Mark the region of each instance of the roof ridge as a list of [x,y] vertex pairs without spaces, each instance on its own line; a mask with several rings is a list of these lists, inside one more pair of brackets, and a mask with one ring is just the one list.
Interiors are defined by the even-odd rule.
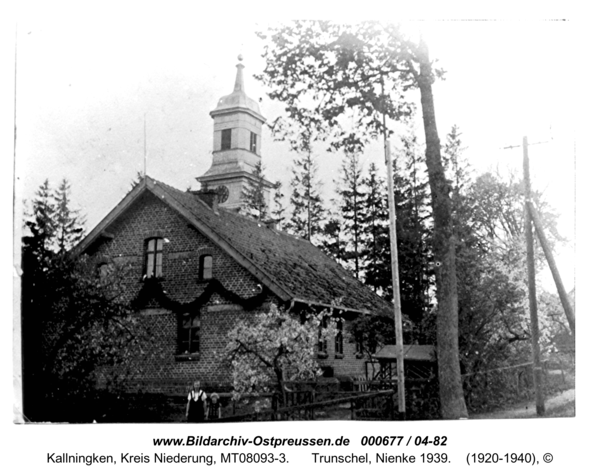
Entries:
[[201,232],[204,232],[258,279],[264,283],[285,301],[291,298],[303,302],[319,302],[327,306],[333,298],[342,298],[344,306],[359,312],[388,312],[391,305],[357,279],[350,270],[346,269],[313,243],[282,230],[274,229],[249,217],[221,208],[218,213],[197,195],[177,188],[147,175],[84,240],[79,246],[80,250],[91,243],[103,228],[115,219],[146,191],[152,194],[179,213]]
[[[219,212],[223,211],[235,219],[241,219],[257,226],[261,228],[267,229],[285,237],[293,239],[297,241],[301,241],[314,246],[314,245],[311,241],[299,236],[294,235],[284,230],[273,229],[264,223],[253,218],[252,217],[240,214],[232,210],[225,208],[220,208]],[[158,180],[150,178],[160,185],[167,187],[180,193],[185,193],[190,195],[198,202],[203,204],[208,209],[214,212],[210,206],[204,201],[194,194],[174,187]],[[183,202],[182,205],[186,206]]]
[[[178,193],[184,193],[188,194],[191,198],[195,200],[196,203],[200,203],[204,206],[209,210],[214,212],[214,210],[203,200],[197,196],[192,193],[187,192],[179,189],[161,181],[153,179],[159,186],[165,187],[167,192],[173,190]],[[187,205],[179,200],[177,196],[176,196],[171,193],[171,197],[187,209],[191,211]]]

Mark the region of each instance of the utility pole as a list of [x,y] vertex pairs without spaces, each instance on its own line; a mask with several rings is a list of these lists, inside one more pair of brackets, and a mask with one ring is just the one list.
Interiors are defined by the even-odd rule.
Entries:
[[[391,157],[390,145],[387,137],[387,133],[384,110],[383,117],[384,151],[387,168],[389,220],[391,257],[393,300],[394,308],[396,349],[398,406],[399,416],[402,421],[406,418],[405,391],[404,355],[402,319],[398,251],[397,247],[396,224],[393,171],[393,165]],[[383,97],[383,77],[382,75],[382,99]]]
[[575,335],[575,314],[562,281],[560,274],[542,226],[541,220],[532,202],[530,200],[529,205],[530,211],[540,243],[542,247],[548,263],[566,316],[568,321],[569,327],[573,335]]
[[542,380],[542,372],[539,342],[539,328],[537,310],[537,303],[535,277],[534,248],[532,219],[531,206],[531,186],[529,168],[528,145],[528,140],[526,136],[523,139],[523,161],[525,192],[525,231],[527,251],[528,287],[532,340],[533,364],[533,372],[536,397],[536,411],[538,416],[543,416],[545,411]]
[[144,115],[144,155],[143,170],[143,174],[144,178],[145,178],[147,174],[147,169],[146,171],[147,165],[147,155],[146,136],[146,112]]
[[388,195],[390,226],[390,240],[392,264],[392,279],[395,327],[396,349],[397,374],[398,410],[403,421],[406,417],[405,398],[404,352],[403,341],[400,285],[399,284],[399,266],[397,244],[396,227],[395,204],[393,182],[393,166],[391,157],[389,141],[385,139],[385,156],[387,164],[388,184]]

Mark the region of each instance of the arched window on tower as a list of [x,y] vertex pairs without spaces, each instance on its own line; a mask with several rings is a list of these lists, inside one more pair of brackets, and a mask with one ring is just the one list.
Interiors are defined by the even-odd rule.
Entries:
[[221,131],[221,150],[228,150],[232,148],[232,129],[225,129]]

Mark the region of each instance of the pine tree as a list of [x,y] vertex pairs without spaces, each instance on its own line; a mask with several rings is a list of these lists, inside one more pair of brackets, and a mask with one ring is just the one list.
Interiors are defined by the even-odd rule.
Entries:
[[242,190],[241,197],[243,204],[240,214],[254,217],[260,221],[265,221],[268,217],[268,204],[265,198],[267,187],[267,181],[265,177],[265,170],[261,158],[255,166],[252,173],[254,180],[250,181]]
[[459,128],[456,124],[452,126],[451,131],[447,134],[445,143],[442,152],[442,159],[445,169],[447,177],[451,184],[452,196],[456,206],[466,194],[466,190],[470,183],[470,179],[471,171],[468,162],[466,161],[463,153],[465,149],[462,142],[461,133]]
[[283,204],[284,195],[282,189],[282,182],[278,180],[275,184],[275,191],[273,200],[274,204],[273,214],[272,212],[273,219],[279,223],[282,223],[284,219],[285,208]]
[[[471,262],[477,251],[475,247],[479,245],[477,237],[478,232],[475,217],[476,204],[472,192],[472,171],[469,164],[464,155],[465,148],[462,143],[461,133],[457,125],[453,125],[447,136],[442,152],[442,158],[451,187],[452,215],[452,220],[456,242],[457,267],[465,266],[460,261]],[[457,274],[464,274],[464,269],[457,269]],[[459,285],[465,279],[459,278]]]
[[345,236],[345,251],[343,255],[343,260],[348,263],[354,274],[358,278],[362,270],[362,260],[361,258],[364,246],[365,237],[364,232],[366,223],[365,208],[365,193],[363,188],[361,168],[357,154],[353,153],[346,155],[342,164],[341,173],[341,180],[338,184],[336,191],[340,198],[341,229]]
[[417,333],[426,334],[427,330],[421,325],[427,323],[430,309],[429,298],[432,282],[432,261],[430,245],[431,234],[430,229],[430,222],[431,216],[428,185],[424,157],[414,133],[410,133],[402,137],[402,165],[396,167],[394,183],[395,192],[398,245],[398,252],[400,267],[400,282],[402,302],[402,310],[417,327]]
[[388,200],[385,191],[385,184],[379,173],[375,164],[370,163],[367,174],[362,183],[365,190],[364,205],[365,227],[365,246],[363,250],[362,257],[364,264],[364,282],[379,294],[391,300],[391,279],[389,229]]
[[323,235],[319,247],[328,255],[341,264],[344,264],[345,252],[346,243],[345,243],[342,231],[342,226],[339,217],[331,215],[328,219],[323,227]]
[[84,229],[84,218],[80,215],[79,211],[71,209],[70,194],[70,185],[66,179],[63,179],[58,188],[54,193],[55,209],[53,220],[55,224],[56,232],[56,244],[59,254],[63,254],[71,248],[83,237]]
[[322,233],[322,226],[325,215],[325,211],[320,193],[322,184],[317,178],[317,166],[313,154],[310,132],[302,136],[302,142],[299,148],[301,156],[294,160],[293,177],[291,182],[292,190],[290,201],[292,208],[292,215],[289,225],[289,231],[309,241],[313,241],[315,236]]
[[[23,249],[24,257],[32,258],[40,264],[51,253],[54,240],[56,233],[56,226],[54,220],[55,210],[55,206],[48,179],[38,189],[32,202],[32,208],[25,223],[25,226],[30,234],[23,237]],[[29,263],[24,261],[23,266]]]

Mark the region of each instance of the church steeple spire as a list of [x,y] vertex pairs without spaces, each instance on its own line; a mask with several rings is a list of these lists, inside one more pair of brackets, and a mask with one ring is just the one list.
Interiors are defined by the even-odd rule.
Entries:
[[[244,191],[257,181],[254,171],[261,158],[262,126],[266,122],[266,118],[262,116],[258,103],[247,95],[244,88],[242,56],[239,55],[233,92],[220,98],[216,107],[210,114],[214,121],[212,163],[209,169],[201,176],[197,178],[204,190],[214,189],[220,191],[223,198],[220,206],[231,209],[240,209],[244,204]],[[265,198],[268,203],[270,199],[270,189],[275,186],[267,181],[261,185],[266,188]]]
[[245,92],[244,89],[243,73],[244,65],[240,62],[243,60],[243,59],[242,55],[238,55],[238,60],[241,61],[236,65],[237,71],[236,78],[234,88],[234,92]]

